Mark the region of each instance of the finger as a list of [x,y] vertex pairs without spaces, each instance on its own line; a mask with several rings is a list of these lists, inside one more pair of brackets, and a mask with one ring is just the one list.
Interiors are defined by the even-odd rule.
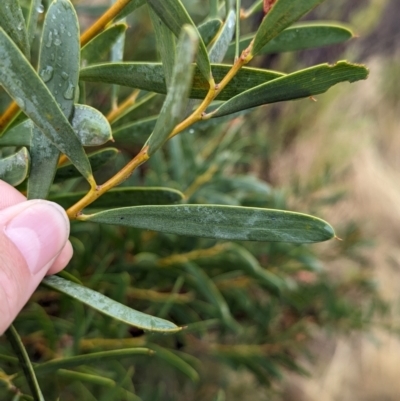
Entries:
[[73,249],[71,244],[68,240],[66,244],[53,263],[49,270],[48,269],[47,275],[50,275],[58,273],[60,271],[65,268],[71,259],[73,255]]
[[20,192],[10,185],[0,180],[0,210],[4,209],[8,207],[25,201],[27,199]]
[[57,204],[41,200],[34,200],[20,203],[0,211],[0,334],[4,331],[11,323],[55,261],[65,247],[69,234],[69,221],[63,209]]

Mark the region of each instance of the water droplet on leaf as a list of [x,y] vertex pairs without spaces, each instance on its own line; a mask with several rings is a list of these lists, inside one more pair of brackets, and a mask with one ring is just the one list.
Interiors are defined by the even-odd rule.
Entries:
[[36,8],[36,11],[41,14],[42,13],[44,12],[44,8],[43,4],[39,4]]
[[17,28],[19,31],[22,30],[23,26],[23,22],[22,21],[18,24]]
[[70,82],[68,82],[68,86],[66,90],[63,95],[65,99],[69,100],[73,98],[74,94],[74,89],[75,89],[74,85]]
[[49,48],[51,47],[52,43],[52,33],[50,30],[48,37],[48,39],[46,43],[46,47]]
[[68,73],[67,74],[64,70],[62,73],[61,71],[61,77],[65,80],[67,80],[69,76]]
[[46,82],[50,81],[53,76],[53,67],[51,66],[46,66],[45,68],[41,70],[40,75],[40,76],[44,82]]

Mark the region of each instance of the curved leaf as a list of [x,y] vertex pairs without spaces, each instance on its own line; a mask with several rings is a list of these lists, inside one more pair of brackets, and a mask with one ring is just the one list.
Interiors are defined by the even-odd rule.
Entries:
[[301,18],[305,14],[324,1],[325,0],[304,0],[300,1],[286,0],[276,0],[264,18],[256,34],[252,48],[251,53],[253,56],[259,53],[265,45],[275,37],[282,31],[293,23]]
[[[166,94],[166,86],[164,73],[162,64],[158,63],[129,63],[113,63],[101,64],[84,68],[80,71],[80,79],[84,81],[95,82],[101,82],[122,85],[157,93]],[[235,76],[224,89],[217,98],[217,100],[227,100],[253,87],[285,75],[279,72],[253,68],[243,67]],[[206,96],[209,86],[207,81],[203,77],[199,70],[195,69],[192,86],[189,98],[203,99]],[[218,83],[226,75],[231,68],[229,65],[212,64],[212,71],[214,78]]]
[[[294,25],[284,30],[261,49],[258,54],[264,54],[286,52],[322,47],[345,42],[353,37],[353,33],[350,29],[343,25],[317,22],[307,23]],[[249,45],[255,34],[251,34],[242,38],[240,42],[240,50],[244,50]],[[226,56],[233,56],[235,53],[235,43],[231,43]]]
[[96,109],[87,105],[75,104],[73,117],[71,123],[80,141],[83,146],[98,146],[103,144],[112,139],[112,133],[110,124],[104,115]]
[[141,206],[109,210],[89,215],[79,216],[80,220],[109,224],[116,224],[175,234],[232,240],[275,241],[304,243],[325,241],[334,237],[334,230],[327,222],[312,216],[293,212],[267,209],[213,205],[178,205],[174,206]]
[[82,146],[74,132],[72,127],[57,104],[54,98],[40,78],[33,69],[27,60],[15,45],[9,38],[2,28],[0,30],[0,82],[8,93],[18,104],[25,113],[57,147],[62,152],[71,160],[81,173],[89,182],[93,183],[93,178],[88,160]]
[[32,43],[35,37],[39,15],[40,14],[44,11],[44,7],[42,5],[42,0],[32,0],[29,9],[29,13],[27,21],[27,32],[29,45],[32,45]]
[[99,62],[104,55],[110,51],[113,45],[122,34],[124,34],[127,28],[127,23],[118,23],[113,25],[96,36],[90,41],[82,48],[81,53],[82,64],[85,65],[91,64]]
[[[75,90],[78,84],[79,76],[80,54],[79,29],[77,16],[73,6],[69,0],[59,0],[52,2],[45,16],[40,49],[38,70],[41,77],[65,116],[69,120],[73,111]],[[54,178],[60,153],[56,146],[46,137],[38,127],[33,128],[30,150],[31,160],[31,172],[28,180],[27,193],[27,199],[46,199]]]
[[14,43],[15,43],[28,59],[30,58],[30,48],[27,31],[23,15],[19,1],[13,0],[3,0],[0,9],[0,25],[9,36]]
[[[114,188],[104,194],[89,206],[89,208],[111,208],[142,205],[161,205],[174,204],[179,202],[185,197],[182,193],[176,190],[168,188],[146,187],[121,187],[119,188]],[[49,198],[66,209],[78,201],[87,193],[85,192],[79,192],[53,196]]]
[[195,25],[180,0],[158,1],[160,0],[146,0],[148,4],[152,7],[155,12],[163,21],[168,28],[173,32],[176,37],[179,37],[181,30],[185,24],[192,26],[192,27],[200,39],[199,42],[199,48],[197,54],[197,64],[199,69],[207,82],[211,82],[213,78],[212,75],[207,50],[201,38]]
[[33,124],[31,120],[26,120],[16,125],[4,133],[0,138],[0,146],[30,146],[31,136],[32,136]]
[[[93,171],[97,171],[107,163],[115,158],[119,152],[117,148],[105,148],[98,151],[92,153],[88,155],[89,160]],[[69,163],[64,164],[57,169],[57,170],[54,182],[58,182],[73,178],[77,178],[81,176],[79,172],[73,164]]]
[[142,329],[148,331],[171,333],[181,330],[181,328],[170,322],[159,318],[148,315],[130,308],[111,299],[95,291],[57,276],[51,276],[46,278],[41,282],[48,287],[69,296],[106,315],[125,323]]
[[197,27],[199,33],[205,45],[207,47],[214,38],[218,32],[222,25],[222,21],[217,18],[213,18],[215,19],[208,20],[202,24]]
[[191,26],[183,26],[177,46],[179,50],[176,56],[176,62],[172,72],[171,83],[165,100],[153,132],[146,143],[148,147],[148,155],[150,156],[158,150],[168,138],[175,127],[182,119],[185,110],[193,72],[193,67],[192,63],[197,46],[197,40],[196,33]]
[[368,71],[363,65],[350,64],[345,61],[341,61],[333,65],[323,64],[301,70],[258,86],[242,93],[234,97],[219,107],[211,116],[218,117],[265,104],[308,97],[326,92],[331,87],[338,83],[347,81],[350,82],[366,79],[368,75]]
[[12,155],[2,159],[0,157],[0,179],[8,183],[13,186],[17,186],[25,180],[28,175],[30,166],[30,157],[27,149],[23,147],[16,153]]

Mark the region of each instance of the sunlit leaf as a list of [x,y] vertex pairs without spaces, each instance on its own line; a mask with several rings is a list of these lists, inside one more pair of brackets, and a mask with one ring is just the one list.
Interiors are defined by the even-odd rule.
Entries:
[[0,31],[0,82],[9,95],[14,98],[22,110],[23,110],[62,153],[66,154],[86,179],[92,182],[93,178],[91,172],[90,165],[82,146],[71,126],[44,83],[33,69],[27,60],[15,45],[9,38],[2,28]]
[[[78,19],[73,6],[69,0],[57,0],[51,4],[46,14],[42,34],[38,68],[39,74],[67,119],[69,120],[73,111],[75,90],[78,84],[79,77],[80,51]],[[56,146],[42,132],[36,125],[33,129],[30,148],[31,162],[31,169],[27,189],[27,199],[46,199],[54,178],[60,153]]]
[[[148,91],[164,94],[166,93],[166,86],[164,73],[162,64],[158,63],[113,63],[101,64],[84,68],[80,71],[80,79],[84,81],[93,82],[100,82],[123,85]],[[284,76],[284,74],[274,71],[245,67],[240,70],[224,89],[217,98],[219,100],[227,100],[251,88],[274,79]],[[207,93],[209,87],[208,83],[203,77],[199,70],[195,68],[190,98],[204,99]],[[224,65],[212,64],[212,72],[216,82],[221,81],[231,68],[229,65]]]
[[28,150],[24,146],[16,153],[10,156],[0,159],[0,179],[8,183],[13,186],[16,186],[23,182],[28,175],[30,166],[30,158]]
[[350,82],[366,79],[368,75],[368,70],[362,65],[351,64],[344,61],[340,61],[334,65],[323,64],[298,71],[293,73],[258,86],[242,93],[232,98],[217,109],[213,114],[214,118],[242,110],[251,108],[265,104],[308,97],[326,92],[329,88],[338,83],[347,81]]
[[278,210],[255,208],[209,205],[177,205],[175,206],[141,206],[104,211],[90,215],[80,216],[80,220],[109,224],[115,224],[171,233],[175,234],[232,240],[271,241],[294,242],[301,243],[325,241],[334,237],[334,230],[327,222],[315,217],[299,213]]
[[168,92],[153,132],[146,143],[148,147],[148,152],[149,156],[155,153],[163,144],[168,138],[175,126],[182,120],[186,105],[192,79],[193,67],[193,60],[197,47],[198,40],[195,32],[192,27],[187,25],[182,28],[182,32],[177,45],[179,50],[176,56],[176,62],[173,68],[170,87],[168,88]]
[[[97,171],[105,165],[116,157],[118,153],[118,149],[112,148],[105,148],[98,151],[92,153],[88,155],[89,161],[91,165],[93,171]],[[69,162],[67,162],[57,169],[56,175],[54,181],[59,182],[63,181],[67,179],[76,178],[80,177],[81,175],[74,165]]]
[[[334,24],[319,22],[313,22],[311,23],[304,23],[292,26],[284,30],[261,49],[258,54],[264,54],[286,52],[322,47],[345,42],[353,37],[352,31],[344,25]],[[240,50],[244,50],[249,45],[255,34],[251,34],[243,37],[240,41]],[[235,43],[231,43],[226,56],[233,56],[235,53]]]
[[42,283],[48,287],[71,297],[104,314],[127,324],[149,331],[174,333],[182,329],[169,321],[148,315],[130,308],[107,297],[100,293],[61,278],[57,276],[51,276],[45,278]]
[[127,28],[127,23],[118,23],[113,25],[99,34],[90,41],[82,48],[81,53],[82,64],[85,65],[96,63],[101,61],[102,57],[110,51],[112,46],[122,34],[124,34]]
[[235,26],[236,16],[235,11],[231,10],[228,15],[226,20],[217,38],[213,44],[209,52],[210,63],[221,63],[229,47],[229,45],[235,32]]
[[[146,187],[123,187],[119,188],[114,188],[104,194],[89,206],[89,208],[110,208],[143,205],[161,205],[174,204],[179,202],[183,199],[184,195],[180,192],[176,190],[168,188]],[[84,196],[87,192],[80,192],[76,193],[70,193],[62,195],[51,196],[50,199],[55,202],[66,208],[71,206]]]
[[2,0],[0,8],[0,25],[9,36],[14,43],[15,43],[28,59],[30,58],[30,48],[26,26],[25,22],[19,1],[13,0]]
[[301,18],[305,14],[324,1],[325,0],[304,0],[300,1],[288,0],[276,0],[264,18],[256,34],[251,52],[253,56],[259,53],[266,44],[274,38],[282,31],[293,23]]
[[[195,25],[180,0],[171,0],[167,2],[156,0],[146,0],[149,5],[153,8],[156,13],[164,22],[177,38],[180,34],[181,30],[185,24],[191,25],[199,37],[200,36]],[[201,38],[199,41],[199,48],[197,54],[197,64],[199,69],[207,82],[211,82],[212,78],[211,70],[207,50]]]

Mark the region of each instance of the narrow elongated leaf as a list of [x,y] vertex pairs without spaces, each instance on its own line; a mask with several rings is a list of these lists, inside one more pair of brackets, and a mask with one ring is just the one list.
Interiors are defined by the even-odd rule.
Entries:
[[[260,50],[258,54],[263,54],[287,52],[322,47],[345,42],[353,37],[352,31],[344,25],[314,22],[312,23],[300,24],[292,26],[286,29],[269,42]],[[242,38],[240,42],[240,50],[244,50],[249,45],[255,34],[251,34]],[[233,56],[235,53],[235,43],[231,43],[226,56]]]
[[175,37],[171,30],[166,26],[159,16],[155,13],[151,7],[149,7],[149,12],[152,22],[155,33],[157,44],[157,48],[160,55],[163,66],[166,83],[167,87],[170,87],[173,74],[173,70],[175,63],[176,50]]
[[13,186],[16,186],[23,182],[28,175],[30,166],[30,158],[28,150],[24,146],[16,153],[12,155],[2,159],[0,157],[0,179],[8,183]]
[[30,146],[31,137],[32,135],[33,124],[31,120],[26,120],[21,123],[13,127],[4,133],[0,138],[0,146]]
[[39,14],[43,12],[44,8],[42,5],[42,0],[32,0],[30,5],[28,18],[27,21],[27,32],[29,45],[31,46],[35,36]]
[[14,98],[20,107],[33,121],[42,131],[57,147],[62,153],[66,154],[86,179],[91,182],[93,181],[89,162],[83,149],[72,127],[57,104],[57,103],[43,82],[33,69],[27,60],[15,45],[9,38],[2,28],[0,30],[0,82],[12,98]]
[[282,31],[293,23],[301,18],[305,14],[324,1],[325,0],[304,0],[300,1],[288,0],[276,0],[264,18],[256,34],[251,52],[253,56],[259,53],[266,44],[274,38]]
[[127,23],[118,23],[113,25],[96,36],[82,48],[81,53],[82,64],[86,65],[100,62],[103,56],[109,52],[110,52],[111,48],[120,36],[124,34],[127,28]]
[[[57,0],[52,2],[46,14],[43,29],[40,50],[38,69],[41,77],[65,116],[69,120],[73,111],[75,89],[78,85],[79,76],[80,54],[79,29],[77,16],[73,6],[69,0]],[[33,128],[30,150],[31,160],[31,171],[28,181],[27,199],[46,199],[54,178],[60,153],[56,146],[42,132],[37,126]]]
[[12,348],[17,356],[26,379],[33,396],[34,401],[44,401],[44,398],[38,383],[35,373],[28,355],[26,350],[19,335],[14,326],[11,326],[5,333],[7,338]]
[[199,381],[199,375],[197,371],[185,361],[177,355],[171,351],[165,348],[158,346],[154,344],[150,344],[148,347],[156,352],[155,357],[165,361],[168,365],[172,366],[187,376],[191,381],[195,383]]
[[[168,188],[146,187],[122,187],[120,188],[114,188],[104,194],[89,206],[89,208],[110,208],[143,205],[161,205],[174,204],[179,202],[185,197],[182,193],[176,190]],[[61,205],[62,207],[67,208],[74,204],[86,194],[86,192],[81,192],[77,193],[71,193],[50,197],[51,200]]]
[[236,14],[232,9],[229,13],[227,18],[220,32],[218,37],[215,41],[209,53],[210,63],[221,63],[229,47],[231,41],[235,32],[235,28]]
[[299,213],[278,210],[214,205],[178,205],[174,206],[141,206],[111,210],[90,215],[82,216],[78,219],[108,224],[117,224],[176,234],[231,240],[274,241],[292,242],[303,243],[324,241],[330,239],[334,236],[334,230],[327,222],[315,217]]
[[182,30],[178,43],[178,53],[176,57],[176,62],[173,69],[170,86],[154,130],[147,142],[149,156],[155,153],[163,144],[168,138],[170,134],[177,124],[182,120],[186,105],[193,73],[193,67],[192,63],[198,43],[196,33],[191,26],[185,25]]
[[131,0],[117,16],[115,19],[116,20],[120,20],[124,18],[134,11],[135,10],[146,3],[146,0]]
[[27,31],[22,11],[20,6],[19,1],[13,0],[2,0],[0,8],[0,25],[9,36],[14,43],[15,43],[28,59],[30,58],[30,48],[29,44]]
[[351,64],[344,61],[340,61],[334,65],[323,64],[298,71],[256,87],[242,93],[234,97],[219,107],[213,115],[215,117],[223,116],[238,111],[251,108],[265,104],[308,97],[326,92],[331,87],[338,83],[347,81],[350,82],[366,79],[368,75],[368,70],[362,65]]
[[185,264],[185,270],[192,275],[195,279],[196,286],[199,291],[209,302],[215,306],[220,315],[221,320],[223,321],[225,325],[235,331],[238,331],[240,328],[239,324],[235,321],[231,314],[229,307],[226,301],[220,292],[215,284],[200,267],[193,263],[189,262]]
[[135,348],[129,348],[107,351],[92,353],[71,357],[67,357],[56,359],[34,366],[34,370],[37,375],[41,375],[56,371],[58,369],[63,368],[63,369],[76,367],[83,365],[92,364],[100,361],[115,360],[115,359],[119,360],[125,358],[131,358],[135,355],[151,355],[155,352],[148,348],[139,347]]
[[[117,155],[119,151],[115,148],[105,148],[98,151],[92,153],[88,155],[89,160],[91,167],[93,171],[97,171],[107,163],[114,159]],[[81,176],[79,172],[74,165],[70,163],[66,163],[61,166],[57,170],[54,182],[60,182],[66,180],[66,179],[77,178]]]
[[[80,79],[84,81],[97,82],[102,82],[127,86],[153,92],[164,94],[167,92],[163,68],[160,63],[108,63],[89,67],[82,69],[80,73]],[[275,71],[244,67],[235,76],[224,89],[216,100],[227,100],[251,88],[285,75]],[[207,93],[209,87],[208,83],[203,77],[198,69],[195,69],[193,78],[192,87],[189,97],[197,99],[204,99]],[[231,67],[227,65],[212,64],[213,75],[218,83],[227,73]]]
[[181,328],[170,322],[163,319],[157,318],[132,309],[88,288],[79,285],[56,276],[45,277],[42,283],[52,289],[67,295],[108,316],[125,323],[145,330],[159,332],[167,332],[172,333],[181,330]]
[[221,27],[223,22],[219,19],[217,18],[213,18],[215,19],[208,20],[202,24],[197,27],[199,33],[206,47],[207,47],[214,38],[218,32]]
[[[167,2],[158,0],[146,0],[149,5],[153,8],[156,13],[164,22],[177,38],[179,36],[182,28],[186,24],[191,25],[199,37],[200,36],[195,25],[180,0],[171,0]],[[199,43],[199,47],[197,55],[197,64],[200,71],[208,83],[213,80],[207,50],[203,42],[200,37]]]
[[71,123],[79,139],[83,146],[98,146],[103,144],[112,139],[112,133],[110,124],[103,114],[96,109],[87,105],[75,104],[73,117]]

